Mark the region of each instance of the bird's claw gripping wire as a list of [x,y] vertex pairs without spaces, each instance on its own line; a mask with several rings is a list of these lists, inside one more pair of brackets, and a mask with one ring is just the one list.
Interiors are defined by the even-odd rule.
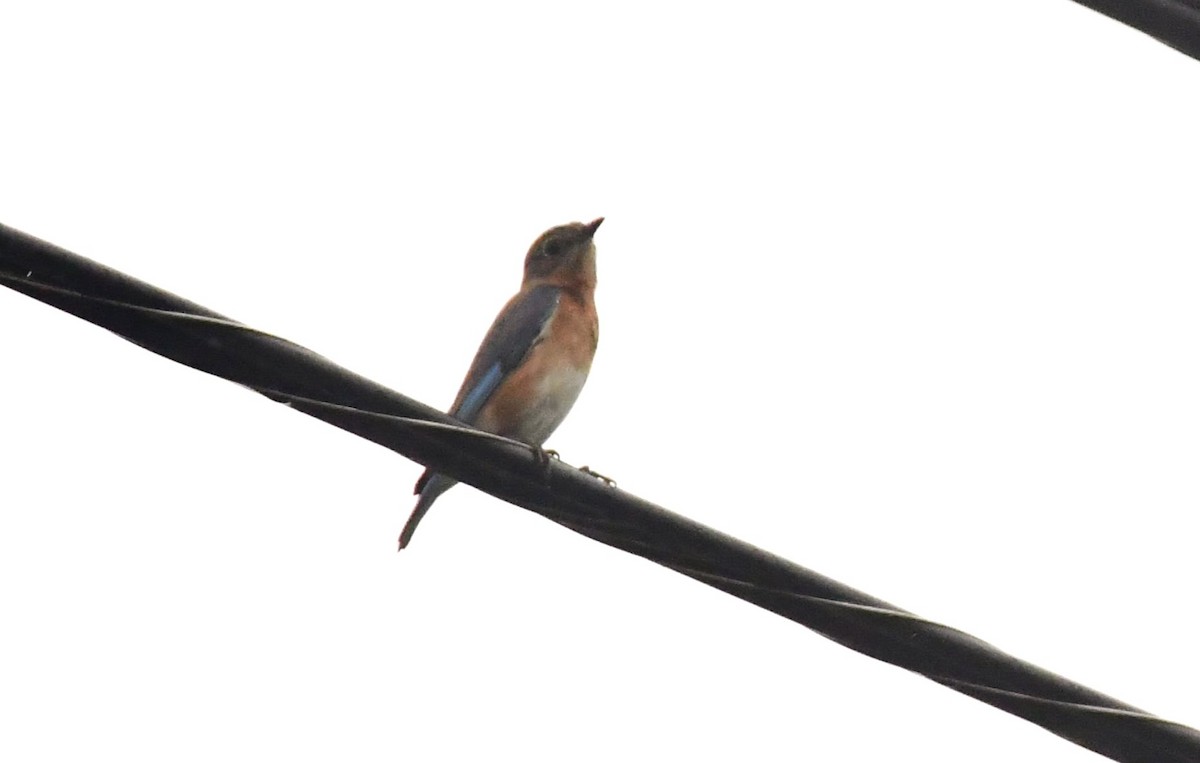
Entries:
[[586,465],[579,467],[579,472],[580,471],[604,483],[608,488],[616,487],[616,480],[593,470],[589,466]]
[[543,478],[549,480],[551,462],[556,461],[561,461],[561,457],[557,451],[550,449],[545,449],[540,446],[535,445],[531,445],[530,448],[536,460],[538,465],[543,471]]

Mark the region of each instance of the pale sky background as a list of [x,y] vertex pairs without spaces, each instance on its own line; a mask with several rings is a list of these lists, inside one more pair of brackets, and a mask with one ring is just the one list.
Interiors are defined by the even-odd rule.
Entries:
[[[426,403],[445,408],[493,315],[517,287],[524,249],[547,226],[605,215],[599,234],[601,341],[591,379],[569,420],[547,444],[618,479],[621,487],[1164,717],[1200,727],[1196,600],[1200,438],[1197,195],[1200,64],[1067,0],[911,3],[328,4],[15,3],[5,6],[0,61],[0,220],[313,350]],[[1031,724],[829,642],[793,623],[462,486],[441,498],[404,555],[394,549],[420,466],[235,386],[177,365],[19,294],[0,289],[4,346],[0,560],[0,760],[739,760],[1099,761]]]

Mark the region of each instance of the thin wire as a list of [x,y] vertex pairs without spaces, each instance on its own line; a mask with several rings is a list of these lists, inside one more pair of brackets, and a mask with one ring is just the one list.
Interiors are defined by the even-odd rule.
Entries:
[[920,674],[947,687],[1031,721],[1086,748],[1128,763],[1197,763],[1200,759],[1200,732],[1157,717],[1013,657],[964,632],[925,619],[631,495],[560,462],[539,463],[527,445],[466,428],[448,416],[339,367],[308,349],[247,326],[0,224],[0,283],[106,328],[151,351],[250,388],[278,402],[359,435],[486,492],[540,514],[580,534],[637,555],[798,622],[839,644]]

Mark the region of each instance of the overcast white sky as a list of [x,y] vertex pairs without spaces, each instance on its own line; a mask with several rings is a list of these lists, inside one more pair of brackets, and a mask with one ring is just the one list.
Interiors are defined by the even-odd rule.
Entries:
[[[1200,440],[1196,226],[1200,64],[1066,0],[916,3],[566,4],[232,4],[24,3],[6,6],[0,60],[0,220],[312,349],[430,405],[447,406],[490,319],[517,286],[525,248],[547,226],[605,215],[599,235],[601,344],[588,388],[549,445],[618,479],[621,487],[1167,718],[1200,726],[1195,616]],[[441,499],[404,555],[393,550],[420,466],[236,387],[169,362],[23,296],[1,289],[4,499],[0,511],[0,758],[11,760],[718,760],[1092,761],[1100,759],[1023,721],[831,643],[790,622],[461,486]]]

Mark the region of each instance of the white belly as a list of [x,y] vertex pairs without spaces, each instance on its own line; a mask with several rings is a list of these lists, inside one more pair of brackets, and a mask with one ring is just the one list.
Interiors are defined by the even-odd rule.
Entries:
[[523,416],[519,439],[532,444],[541,445],[562,422],[565,418],[581,392],[587,377],[586,371],[565,365],[548,373],[540,382],[535,406]]

